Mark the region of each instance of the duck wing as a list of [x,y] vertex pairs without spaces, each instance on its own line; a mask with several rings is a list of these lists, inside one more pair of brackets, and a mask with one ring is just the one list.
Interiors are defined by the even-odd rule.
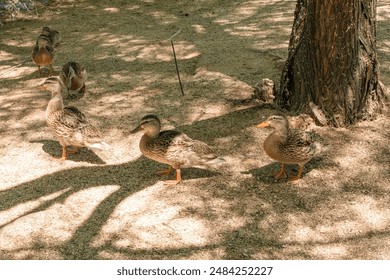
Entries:
[[187,166],[206,165],[210,161],[217,158],[213,150],[205,143],[201,141],[192,139],[184,133],[176,132],[172,131],[172,132],[163,133],[163,138],[169,138],[166,153],[166,157],[171,160],[180,163],[181,166]]
[[79,110],[76,107],[70,106],[64,108],[64,112],[63,125],[74,131],[74,138],[79,142],[86,146],[100,149],[104,149],[108,147],[106,143],[102,141],[102,135],[98,128],[91,124],[85,115]]
[[72,106],[69,106],[64,108],[64,113],[63,124],[69,127],[70,128],[75,128],[83,127],[87,125],[88,125],[88,121],[84,113],[83,113],[78,109],[77,108]]
[[315,152],[315,146],[311,137],[308,133],[297,129],[290,129],[288,135],[287,140],[284,147],[285,151],[284,151],[287,156],[293,159],[297,162],[303,162],[307,161],[312,158]]

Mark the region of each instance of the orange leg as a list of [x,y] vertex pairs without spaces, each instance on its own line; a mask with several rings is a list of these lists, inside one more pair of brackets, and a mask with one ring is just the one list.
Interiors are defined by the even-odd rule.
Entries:
[[285,170],[285,164],[283,163],[281,163],[281,169],[280,171],[275,173],[274,175],[275,179],[279,179],[283,177],[283,178],[287,177]]
[[40,77],[42,74],[42,73],[40,65],[38,65],[38,70]]
[[156,172],[157,175],[161,175],[162,176],[171,174],[173,170],[172,166],[168,166],[170,167],[166,170],[160,170]]
[[179,184],[182,180],[181,175],[181,171],[180,169],[176,169],[176,180],[170,180],[164,181],[164,184],[167,185],[175,185]]
[[77,154],[79,150],[77,146],[74,150],[67,151],[67,146],[65,144],[61,144],[62,146],[62,156],[59,158],[57,159],[66,160],[67,156],[67,154]]
[[297,175],[295,176],[290,177],[288,180],[289,182],[293,183],[297,183],[301,177],[303,169],[303,164],[300,164],[299,166],[299,170]]
[[74,149],[72,150],[68,150],[68,153],[71,154],[78,154],[79,150],[79,148],[78,147],[74,147]]
[[61,158],[59,158],[57,159],[66,160],[67,154],[67,148],[65,144],[61,144],[62,146],[62,154]]
[[53,68],[51,63],[50,66],[49,77],[51,77],[52,76]]

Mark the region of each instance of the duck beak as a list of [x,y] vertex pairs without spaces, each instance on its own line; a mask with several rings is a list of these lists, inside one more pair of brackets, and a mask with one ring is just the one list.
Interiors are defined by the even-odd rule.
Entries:
[[138,132],[142,130],[143,129],[141,125],[142,124],[139,125],[134,129],[131,131],[130,130],[130,134],[133,134]]
[[269,121],[265,121],[261,123],[256,126],[258,128],[262,128],[266,127],[270,125],[268,122]]
[[36,85],[38,86],[34,86],[35,89],[42,90],[46,90],[46,88],[42,85]]

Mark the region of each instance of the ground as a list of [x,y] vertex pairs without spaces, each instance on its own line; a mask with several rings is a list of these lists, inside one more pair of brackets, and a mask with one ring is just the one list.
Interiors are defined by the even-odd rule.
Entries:
[[[35,13],[22,15],[1,25],[0,52],[0,121],[1,127],[0,152],[1,156],[0,183],[0,259],[390,259],[390,128],[389,115],[385,114],[374,121],[365,121],[348,128],[313,127],[319,142],[328,148],[305,165],[303,177],[298,185],[274,180],[270,175],[280,167],[263,152],[262,143],[271,130],[254,127],[276,110],[270,105],[255,102],[241,103],[236,101],[251,97],[253,86],[263,78],[270,78],[278,85],[287,50],[296,1],[254,0],[162,1],[158,0],[130,1],[80,1],[47,1],[48,7],[38,3]],[[103,132],[111,149],[104,151],[85,149],[63,161],[52,158],[61,155],[61,147],[45,125],[45,110],[50,94],[35,88],[47,77],[39,75],[29,56],[43,25],[61,31],[63,44],[56,50],[55,75],[59,73],[63,64],[73,60],[84,64],[88,72],[87,93],[83,98],[65,101],[82,110]],[[215,170],[192,168],[182,170],[183,182],[175,186],[165,186],[155,171],[164,166],[143,157],[137,147],[142,133],[129,133],[148,112],[160,115],[164,128],[177,128],[192,137],[206,142],[226,159],[226,164]],[[382,82],[390,86],[390,5],[385,1],[378,0],[378,18],[377,43]],[[183,97],[177,79],[170,38],[180,30],[173,39],[184,90]],[[297,173],[297,166],[288,167],[288,174]]]

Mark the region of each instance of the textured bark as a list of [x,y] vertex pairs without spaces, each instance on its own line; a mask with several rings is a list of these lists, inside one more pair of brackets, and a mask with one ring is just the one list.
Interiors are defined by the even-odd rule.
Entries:
[[362,119],[374,118],[382,109],[384,105],[383,101],[384,95],[382,87],[378,80],[378,66],[376,44],[376,0],[334,0],[330,1],[318,0],[298,0],[295,13],[295,17],[290,40],[288,57],[282,74],[280,88],[277,98],[278,105],[286,109],[302,113],[308,113],[315,117],[319,123],[337,126],[346,126]]

